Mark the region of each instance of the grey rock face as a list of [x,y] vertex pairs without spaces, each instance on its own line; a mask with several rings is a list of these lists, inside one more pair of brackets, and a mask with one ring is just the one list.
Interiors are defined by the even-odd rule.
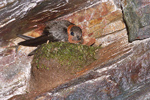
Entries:
[[149,5],[150,1],[148,0],[142,0],[144,1],[138,0],[123,0],[122,3],[123,10],[124,16],[125,21],[127,25],[129,37],[129,41],[131,42],[137,39],[144,39],[150,37],[150,27],[149,29],[150,23],[150,3]]

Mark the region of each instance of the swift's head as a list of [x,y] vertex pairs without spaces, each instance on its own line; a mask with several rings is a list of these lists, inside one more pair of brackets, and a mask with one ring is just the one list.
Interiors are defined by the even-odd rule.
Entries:
[[82,43],[83,41],[82,35],[82,31],[80,27],[74,25],[70,25],[67,30],[68,34],[68,41],[71,43]]

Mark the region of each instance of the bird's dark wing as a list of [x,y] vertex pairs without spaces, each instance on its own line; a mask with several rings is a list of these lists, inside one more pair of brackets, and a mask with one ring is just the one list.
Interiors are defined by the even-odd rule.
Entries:
[[37,46],[47,42],[48,39],[50,42],[54,42],[59,41],[51,35],[42,35],[42,36],[32,39],[28,40],[18,43],[18,45],[29,46]]

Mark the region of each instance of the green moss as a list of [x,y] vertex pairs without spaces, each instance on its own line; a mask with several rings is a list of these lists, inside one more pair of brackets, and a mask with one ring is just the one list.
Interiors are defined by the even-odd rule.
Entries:
[[[59,42],[52,42],[54,43],[45,44],[41,45],[38,50],[37,50],[35,55],[34,58],[35,63],[36,63],[38,68],[40,68],[40,65],[39,67],[39,61],[44,58],[48,60],[52,59],[56,59],[62,66],[76,66],[77,71],[78,70],[82,69],[83,66],[88,65],[94,61],[95,60],[96,60],[95,56],[97,52],[100,47],[92,47],[79,44],[74,44]],[[42,65],[44,64],[40,64],[41,65],[45,67],[41,67],[43,68],[46,68],[47,70],[47,66]],[[70,68],[71,67],[68,67],[68,71]]]

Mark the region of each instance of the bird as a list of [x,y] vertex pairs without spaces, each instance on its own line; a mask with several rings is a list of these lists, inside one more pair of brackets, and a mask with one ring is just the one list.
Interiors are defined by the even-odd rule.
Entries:
[[81,43],[81,45],[83,41],[82,30],[79,26],[76,26],[76,25],[72,23],[67,20],[58,20],[56,21],[49,21],[45,23],[45,27],[41,36],[37,37],[36,38],[27,36],[20,34],[16,35],[19,37],[25,39],[25,41],[19,42],[18,45],[28,46],[35,47],[33,46],[38,46],[42,44],[48,42],[46,41],[53,42],[63,42],[76,43],[74,44]]

